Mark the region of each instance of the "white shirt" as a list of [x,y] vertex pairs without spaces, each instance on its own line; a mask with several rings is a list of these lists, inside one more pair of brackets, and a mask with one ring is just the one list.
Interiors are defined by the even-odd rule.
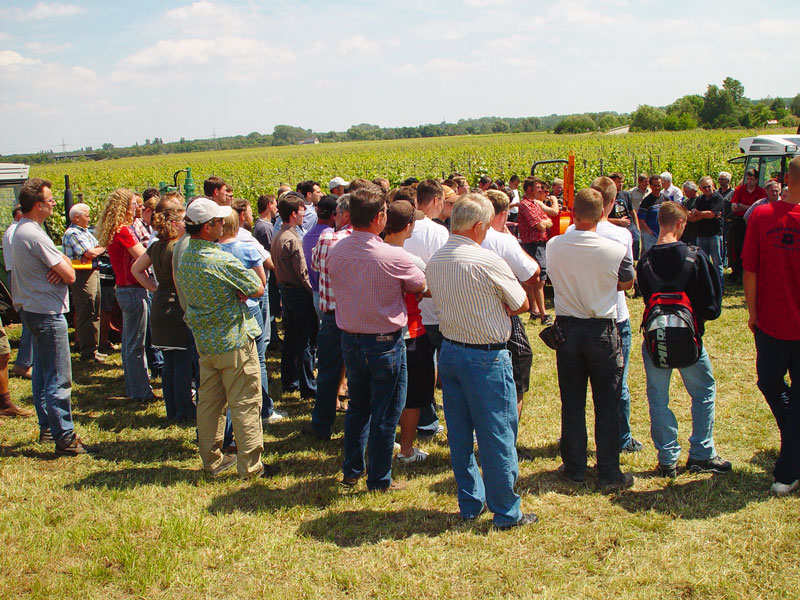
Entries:
[[[600,221],[597,226],[597,232],[601,237],[615,241],[623,245],[626,249],[626,256],[631,262],[633,261],[632,244],[632,236],[630,232],[627,228],[617,226],[607,221]],[[617,313],[616,322],[621,323],[629,319],[629,312],[624,291],[618,291],[617,298]],[[574,225],[570,225],[566,231],[574,230]]]
[[672,185],[663,191],[664,194],[669,197],[672,201],[676,202],[681,203],[684,197],[682,193],[681,189],[674,185]]
[[[621,244],[602,237],[595,232],[573,229],[548,241],[546,248],[547,274],[553,285],[555,310],[557,316],[568,316],[584,319],[594,318],[601,319],[617,319],[617,285],[627,250]],[[631,280],[634,274],[632,263],[624,268],[623,280]]]
[[487,231],[487,235],[481,246],[486,249],[492,250],[506,262],[519,281],[524,282],[534,276],[540,268],[536,261],[524,252],[516,238],[512,235],[508,233],[499,232],[490,227]]
[[510,214],[514,214],[518,213],[520,199],[520,195],[518,189],[512,190],[513,194],[513,198],[511,200],[512,203],[518,203],[509,208],[508,211]]
[[262,246],[260,242],[253,236],[251,232],[244,228],[240,227],[237,232],[235,240],[253,245],[258,251],[263,261],[268,260],[271,256],[270,252]]
[[2,239],[2,245],[4,262],[6,271],[12,271],[13,265],[13,259],[11,255],[11,248],[14,231],[18,223],[17,221],[13,221],[9,226],[4,233]]
[[[421,258],[426,264],[434,253],[447,243],[449,235],[448,230],[444,226],[434,222],[428,216],[423,219],[415,222],[414,229],[411,237],[405,241],[403,248],[408,252]],[[432,299],[424,297],[419,304],[423,325],[439,325],[439,319]]]

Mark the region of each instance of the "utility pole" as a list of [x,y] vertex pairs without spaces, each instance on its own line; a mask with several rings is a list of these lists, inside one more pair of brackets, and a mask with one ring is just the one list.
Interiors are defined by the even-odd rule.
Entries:
[[64,138],[62,136],[62,141],[61,145],[62,149],[62,155],[65,156],[66,156],[66,146]]

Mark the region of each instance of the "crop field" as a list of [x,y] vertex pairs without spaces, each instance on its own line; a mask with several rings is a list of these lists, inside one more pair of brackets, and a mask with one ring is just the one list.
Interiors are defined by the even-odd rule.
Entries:
[[[451,137],[279,147],[143,157],[96,162],[59,163],[32,167],[31,175],[53,180],[55,198],[63,200],[64,175],[69,175],[74,193],[83,193],[84,201],[96,212],[108,194],[117,186],[140,190],[163,181],[171,181],[174,171],[191,167],[199,192],[205,178],[213,174],[221,177],[234,186],[234,195],[253,201],[261,194],[274,192],[281,183],[295,184],[304,179],[317,179],[324,187],[335,175],[349,180],[355,177],[386,177],[394,186],[410,176],[419,178],[442,177],[454,171],[462,173],[474,184],[483,175],[508,179],[513,173],[523,177],[529,174],[533,161],[566,157],[571,150],[576,155],[576,186],[586,186],[597,175],[617,171],[624,173],[630,186],[634,185],[634,172],[672,172],[676,183],[736,167],[727,163],[728,159],[738,155],[738,139],[759,132],[742,130],[696,131],[686,132],[637,133],[622,135],[559,135],[539,133]],[[542,172],[548,177],[555,177],[561,167],[550,166]],[[62,221],[55,223],[54,231],[59,232]]]

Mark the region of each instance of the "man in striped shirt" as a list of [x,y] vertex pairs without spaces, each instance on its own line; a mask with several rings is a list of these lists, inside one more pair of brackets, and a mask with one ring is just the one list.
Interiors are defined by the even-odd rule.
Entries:
[[[534,513],[524,514],[520,511],[521,500],[514,487],[518,474],[518,461],[515,447],[518,422],[511,358],[506,346],[512,330],[510,316],[528,311],[529,305],[525,292],[506,263],[492,251],[480,247],[495,213],[492,204],[482,194],[467,194],[456,203],[451,214],[451,234],[447,243],[430,258],[426,272],[444,340],[439,363],[452,466],[458,486],[458,499],[461,517],[466,520],[474,519],[484,511],[486,504],[493,513],[495,527],[506,529],[535,522],[537,518]],[[473,450],[473,430],[477,436],[483,470],[482,479]]]
[[337,396],[340,385],[340,379],[344,364],[341,345],[341,330],[337,327],[335,314],[336,302],[334,294],[331,288],[328,267],[328,257],[331,250],[337,243],[352,233],[352,227],[350,223],[349,194],[345,194],[338,199],[334,216],[336,229],[322,233],[311,253],[311,268],[319,273],[319,310],[323,313],[317,338],[317,389],[311,421],[303,425],[302,432],[322,440],[330,439],[332,426],[334,422]]
[[406,252],[383,242],[379,236],[387,221],[385,200],[382,190],[371,185],[350,194],[350,216],[354,231],[350,236],[337,243],[328,256],[330,283],[336,299],[336,324],[342,331],[342,347],[347,373],[350,402],[345,418],[344,443],[343,485],[354,487],[365,470],[364,451],[369,437],[369,465],[367,471],[367,489],[383,491],[401,489],[406,485],[391,481],[391,466],[396,428],[405,403],[407,376],[406,352],[402,332],[407,323],[407,313],[402,294],[422,292],[426,289],[425,276],[413,263]]

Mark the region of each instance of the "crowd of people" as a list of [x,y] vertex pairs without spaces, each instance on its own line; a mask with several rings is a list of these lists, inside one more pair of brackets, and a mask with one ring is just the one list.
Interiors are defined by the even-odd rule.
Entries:
[[[67,286],[73,289],[75,341],[84,362],[106,362],[103,317],[107,303],[117,301],[123,315],[121,352],[126,397],[137,403],[157,399],[150,380],[159,375],[168,420],[195,424],[202,469],[215,476],[235,467],[243,479],[273,474],[274,468],[262,462],[263,430],[287,417],[270,397],[266,350],[280,350],[280,386],[315,403],[301,430],[311,440],[330,440],[337,412],[345,412],[342,485],[386,492],[406,487],[392,476],[393,461],[412,466],[429,458],[414,440],[443,433],[440,415],[443,410],[461,517],[470,521],[489,509],[496,527],[506,529],[535,522],[537,515],[523,512],[515,484],[518,474],[517,431],[532,368],[532,348],[520,314],[542,324],[542,337],[555,349],[561,400],[560,477],[571,484],[584,484],[588,468],[585,405],[590,381],[595,415],[596,486],[606,492],[632,487],[635,478],[620,469],[620,453],[642,451],[643,443],[631,436],[628,371],[633,343],[626,290],[635,289],[650,310],[667,292],[680,297],[692,315],[696,356],[687,362],[663,362],[669,339],[659,348],[642,347],[652,437],[660,476],[677,477],[681,450],[676,419],[668,405],[671,370],[677,367],[692,402],[687,471],[726,474],[733,466],[718,454],[713,437],[716,388],[710,358],[702,343],[705,322],[720,316],[726,252],[735,279],[742,276],[757,351],[758,384],[775,416],[782,438],[772,491],[783,496],[798,488],[800,477],[800,394],[784,380],[800,374],[800,310],[792,298],[800,270],[794,252],[800,243],[800,157],[789,163],[786,188],[771,180],[762,191],[754,171],[734,190],[728,173],[675,187],[670,174],[638,175],[636,187],[626,191],[622,173],[598,177],[565,207],[562,180],[482,178],[475,189],[458,172],[443,180],[411,178],[392,190],[387,179],[331,179],[326,195],[318,181],[306,181],[258,197],[256,216],[249,201],[234,198],[231,186],[217,176],[206,179],[202,196],[185,199],[175,192],[116,190],[107,197],[93,235],[86,204],[73,205],[61,253],[41,226],[53,212],[52,183],[34,178],[24,184],[3,246],[14,302],[24,326],[15,373],[30,376],[41,442],[53,442],[59,456],[92,452],[74,430],[70,400],[71,376]],[[13,403],[8,392],[9,344],[3,331],[0,335],[0,415],[24,417],[33,413]],[[108,254],[115,279],[114,288],[100,286],[96,259]],[[546,313],[545,280],[552,283],[554,315]],[[443,407],[433,397],[437,381],[442,389]],[[574,223],[562,232],[564,214]]]

